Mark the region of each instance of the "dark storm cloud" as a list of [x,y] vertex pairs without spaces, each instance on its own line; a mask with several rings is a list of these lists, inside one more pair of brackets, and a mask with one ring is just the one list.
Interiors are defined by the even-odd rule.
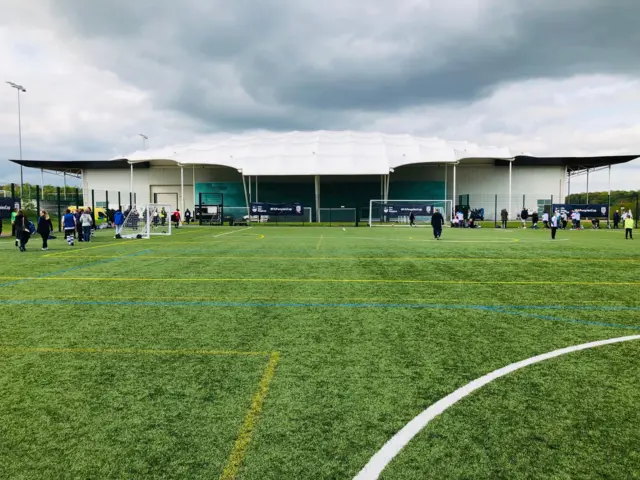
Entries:
[[354,125],[354,115],[387,113],[411,106],[468,102],[488,94],[503,83],[533,78],[559,78],[578,74],[637,73],[636,53],[640,44],[640,31],[635,24],[640,16],[640,0],[567,0],[559,2],[504,1],[486,0],[479,9],[474,1],[347,1],[301,2],[296,0],[212,2],[208,1],[112,1],[56,0],[54,10],[77,43],[92,60],[118,73],[123,79],[153,93],[156,105],[202,119],[210,126],[227,130],[259,128],[278,129],[343,128]]

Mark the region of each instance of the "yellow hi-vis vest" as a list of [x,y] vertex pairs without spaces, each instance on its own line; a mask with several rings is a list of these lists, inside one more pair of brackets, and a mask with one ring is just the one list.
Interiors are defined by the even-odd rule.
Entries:
[[632,218],[626,218],[624,222],[624,225],[626,229],[632,229],[634,224],[634,222]]

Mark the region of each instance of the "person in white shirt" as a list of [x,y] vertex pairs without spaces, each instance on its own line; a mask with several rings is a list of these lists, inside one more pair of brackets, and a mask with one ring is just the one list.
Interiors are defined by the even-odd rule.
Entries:
[[542,218],[544,226],[545,229],[549,228],[549,214],[546,212],[544,212]]
[[580,212],[576,211],[575,213],[576,229],[581,229],[581,223],[580,225],[581,216]]
[[551,227],[551,236],[552,240],[555,240],[556,236],[556,234],[560,221],[561,218],[558,212],[555,212],[551,219],[550,223]]
[[80,216],[80,222],[82,227],[83,233],[83,240],[86,242],[90,242],[91,238],[91,230],[93,222],[91,215],[87,210]]

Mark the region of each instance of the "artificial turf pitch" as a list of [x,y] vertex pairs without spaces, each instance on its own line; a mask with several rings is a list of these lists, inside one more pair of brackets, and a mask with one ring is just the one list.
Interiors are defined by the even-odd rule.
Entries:
[[[16,252],[11,239],[0,239],[2,262],[0,288],[0,478],[153,478],[352,479],[383,444],[416,415],[457,388],[499,367],[562,347],[640,333],[640,250],[619,231],[560,232],[554,243],[546,230],[445,230],[442,241],[434,242],[430,228],[237,228],[191,227],[176,231],[172,237],[118,241],[99,231],[94,242],[69,248],[63,240],[52,241],[48,252],[41,252],[34,238],[27,253]],[[640,478],[640,340],[565,355],[512,373],[471,394],[436,418],[401,451],[381,475],[386,479],[461,478]]]

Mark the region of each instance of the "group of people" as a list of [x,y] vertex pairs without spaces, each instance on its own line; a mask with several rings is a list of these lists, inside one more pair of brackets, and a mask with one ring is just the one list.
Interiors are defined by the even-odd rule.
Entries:
[[41,210],[40,215],[37,221],[37,226],[32,223],[28,218],[23,209],[17,209],[12,212],[11,220],[12,226],[12,235],[16,237],[15,246],[22,252],[26,252],[26,246],[33,234],[37,233],[41,235],[42,241],[42,251],[48,250],[48,240],[51,238],[54,231],[53,225],[49,215],[45,210]]
[[[79,242],[91,242],[92,231],[95,225],[95,221],[90,206],[86,209],[79,209],[76,213],[72,213],[70,209],[67,209],[62,219],[62,224],[66,240],[69,246],[75,246],[76,235]],[[44,244],[42,249],[45,249]]]

